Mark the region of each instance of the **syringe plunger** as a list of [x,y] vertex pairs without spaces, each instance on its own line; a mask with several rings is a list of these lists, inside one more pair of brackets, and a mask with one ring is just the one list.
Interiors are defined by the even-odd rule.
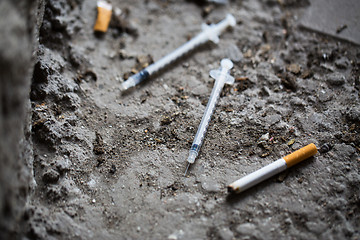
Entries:
[[[234,78],[228,74],[230,70],[233,66],[233,63],[228,59],[222,59],[221,64],[221,68],[219,69],[209,71],[211,77],[215,78],[215,82],[208,102],[203,116],[190,150],[189,153],[188,160],[187,158],[188,165],[193,164],[199,152],[208,127],[217,102],[220,95],[222,89],[225,83],[231,84],[234,82]],[[187,172],[188,166],[186,170]]]
[[124,81],[121,86],[121,88],[123,91],[128,89],[136,85],[145,80],[158,71],[169,64],[185,54],[192,50],[196,47],[210,40],[216,43],[220,40],[218,37],[227,27],[236,25],[236,21],[234,17],[229,13],[226,18],[217,24],[207,25],[203,25],[203,31],[195,37],[175,50],[144,69],[137,74],[130,76],[128,80]]

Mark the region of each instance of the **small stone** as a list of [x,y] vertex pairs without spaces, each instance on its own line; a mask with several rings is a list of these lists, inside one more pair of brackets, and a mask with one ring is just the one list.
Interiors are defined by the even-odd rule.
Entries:
[[269,139],[269,135],[270,137],[269,133],[267,133],[263,135],[259,138],[258,143],[267,142]]
[[312,232],[316,234],[320,234],[326,230],[327,226],[325,223],[319,222],[306,222],[305,224],[307,229],[311,232]]
[[287,144],[289,146],[293,145],[295,143],[295,139],[291,139]]
[[330,144],[326,143],[322,145],[319,150],[320,153],[325,153],[329,152],[332,148],[332,146]]
[[330,101],[333,97],[332,91],[325,89],[323,89],[319,91],[318,92],[317,96],[320,102],[325,102]]
[[50,169],[48,170],[44,173],[42,178],[45,183],[56,183],[59,179],[60,175],[57,171],[53,169]]
[[347,69],[347,68],[349,65],[350,64],[347,58],[343,57],[340,57],[342,58],[336,60],[335,62],[335,66],[340,69]]
[[201,185],[204,190],[208,192],[219,192],[221,188],[221,186],[217,183],[211,180],[207,180],[203,182],[202,183]]
[[179,230],[177,231],[176,231],[170,235],[168,236],[168,240],[176,240],[180,238],[181,240],[184,234],[184,231],[183,230]]
[[337,193],[341,193],[345,191],[346,190],[346,186],[340,183],[336,182],[334,184],[334,189]]
[[249,49],[245,52],[244,57],[247,58],[251,58],[252,56],[252,51],[253,50]]
[[346,117],[348,120],[356,122],[357,120],[359,123],[360,119],[360,107],[351,107],[346,113]]
[[280,173],[277,179],[278,182],[283,182],[288,175],[288,171],[283,171],[285,172]]
[[64,199],[68,194],[68,190],[65,187],[57,185],[49,185],[46,190],[46,196],[48,200],[52,201],[56,201],[60,199]]
[[178,239],[176,235],[174,234],[172,234],[168,236],[168,240],[177,240]]
[[218,232],[220,239],[225,240],[232,240],[234,238],[234,234],[233,233],[230,229],[226,227],[223,227],[219,229]]
[[343,75],[339,73],[336,72],[334,73],[329,74],[326,76],[326,80],[330,85],[335,86],[340,86],[344,84],[345,83],[345,79],[344,75]]
[[282,117],[280,116],[282,115],[276,114],[272,114],[274,115],[269,115],[265,117],[265,121],[268,125],[272,125],[280,121]]
[[248,235],[252,236],[254,233],[256,229],[256,226],[254,224],[250,223],[243,223],[236,227],[236,230],[239,234]]
[[116,171],[117,170],[115,165],[113,163],[109,171],[110,174],[114,174]]
[[285,73],[281,74],[281,82],[284,87],[288,89],[293,91],[294,92],[296,91],[298,87],[297,84],[297,79],[294,75],[287,72],[283,72]]
[[292,218],[286,218],[284,222],[286,223],[284,224],[290,225],[294,224],[293,223],[291,219]]
[[69,169],[71,165],[71,164],[70,160],[66,157],[56,160],[55,165],[57,169],[60,172],[58,173],[63,173],[69,170]]
[[309,78],[313,76],[313,72],[310,70],[308,69],[304,71],[303,72],[300,77],[304,79],[305,79]]
[[298,74],[300,73],[301,69],[300,65],[296,64],[291,64],[287,66],[287,69],[288,71],[293,73],[297,75]]

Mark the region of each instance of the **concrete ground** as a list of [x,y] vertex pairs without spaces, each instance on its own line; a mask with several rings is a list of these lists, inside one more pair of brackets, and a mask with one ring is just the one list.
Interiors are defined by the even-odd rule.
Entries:
[[[309,1],[276,0],[257,0],[229,1],[229,5],[200,4],[193,1],[112,1],[113,7],[121,9],[122,13],[106,34],[99,36],[93,33],[96,11],[95,1],[81,0],[47,0],[41,29],[31,90],[32,112],[32,140],[34,144],[34,185],[26,209],[27,239],[322,239],[360,239],[360,203],[360,120],[359,89],[360,48],[353,44],[299,28],[300,20],[309,8]],[[202,23],[217,23],[229,13],[233,14],[237,21],[237,26],[221,35],[219,44],[205,44],[177,61],[149,81],[124,94],[120,91],[119,86],[128,76],[144,67],[152,60],[156,61],[200,32]],[[224,87],[197,160],[184,178],[187,155],[213,86],[209,71],[218,68],[222,58],[230,58],[235,62],[231,74],[237,79],[234,85]],[[313,141],[321,151],[313,157],[239,195],[229,195],[226,188],[229,183]]]

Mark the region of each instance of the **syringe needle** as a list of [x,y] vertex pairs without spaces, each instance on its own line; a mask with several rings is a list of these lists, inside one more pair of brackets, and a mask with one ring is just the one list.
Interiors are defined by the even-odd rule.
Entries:
[[190,166],[190,161],[187,166],[185,171],[184,176],[185,177],[188,170]]
[[[228,59],[222,59],[221,64],[221,68],[217,70],[210,71],[210,76],[215,79],[215,83],[213,88],[203,116],[197,132],[191,147],[187,161],[188,163],[188,167],[193,163],[194,163],[203,142],[204,137],[217,101],[220,95],[222,89],[225,83],[230,84],[234,84],[234,78],[228,74],[230,70],[233,66],[233,63]],[[186,176],[187,168],[185,174]]]
[[217,24],[213,24],[209,25],[203,24],[203,31],[189,41],[187,42],[159,60],[145,68],[136,74],[131,76],[125,81],[121,84],[120,88],[124,91],[134,86],[147,79],[155,73],[180,57],[185,54],[192,50],[196,47],[210,40],[214,42],[214,43],[218,43],[220,33],[230,26],[235,26],[236,22],[235,18],[229,13],[226,18]]

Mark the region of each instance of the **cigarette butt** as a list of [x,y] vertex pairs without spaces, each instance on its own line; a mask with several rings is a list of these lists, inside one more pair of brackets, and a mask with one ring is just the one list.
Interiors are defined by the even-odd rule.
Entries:
[[98,12],[96,22],[94,26],[94,31],[105,32],[107,31],[111,18],[112,12],[112,6],[108,2],[101,0],[99,0],[97,3],[97,8]]
[[316,154],[317,150],[316,146],[312,143],[308,145],[266,166],[252,173],[247,175],[232,183],[228,187],[228,192],[236,192],[238,193],[244,191],[253,186],[267,179],[304,160]]
[[316,154],[317,153],[317,149],[315,145],[312,143],[308,145],[288,155],[284,157],[284,159],[288,168],[310,157]]

